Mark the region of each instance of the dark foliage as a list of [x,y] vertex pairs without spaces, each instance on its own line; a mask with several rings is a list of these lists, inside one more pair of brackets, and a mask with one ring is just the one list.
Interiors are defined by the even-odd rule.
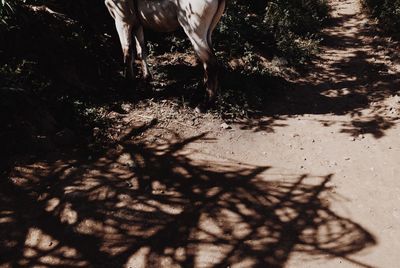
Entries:
[[400,38],[400,0],[364,0],[365,5],[370,9],[372,14],[377,18],[385,30],[394,35],[395,37]]
[[226,13],[219,27],[219,32],[217,32],[217,40],[222,43],[224,41],[230,44],[233,53],[242,54],[249,50],[259,51],[275,49],[277,53],[285,56],[289,61],[299,63],[307,59],[314,53],[318,43],[318,39],[317,35],[328,15],[328,7],[324,0],[293,1],[285,0],[257,1],[242,1],[237,0],[229,2]]

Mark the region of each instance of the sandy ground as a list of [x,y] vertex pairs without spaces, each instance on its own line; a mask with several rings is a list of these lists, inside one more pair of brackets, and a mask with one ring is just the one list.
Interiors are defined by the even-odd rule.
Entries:
[[400,262],[400,91],[398,45],[387,38],[380,37],[373,22],[363,15],[356,0],[332,0],[333,24],[324,31],[324,51],[306,76],[292,81],[296,86],[287,91],[284,99],[278,96],[269,103],[277,106],[275,115],[234,122],[224,122],[209,115],[188,115],[182,120],[156,120],[156,116],[135,110],[120,116],[125,128],[119,135],[118,142],[106,152],[98,155],[83,155],[79,152],[53,156],[41,161],[15,167],[8,183],[2,185],[0,208],[0,266],[9,267],[291,267],[398,267]]

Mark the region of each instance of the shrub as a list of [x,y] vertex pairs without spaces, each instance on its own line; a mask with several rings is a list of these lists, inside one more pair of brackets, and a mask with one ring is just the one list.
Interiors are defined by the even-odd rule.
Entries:
[[392,34],[398,38],[400,37],[400,0],[364,0],[365,6],[371,11],[372,15],[376,17],[382,25],[383,29]]
[[270,49],[273,45],[278,53],[282,54],[292,62],[302,62],[313,54],[318,43],[318,33],[322,27],[324,22],[328,16],[328,6],[325,0],[272,0],[263,2],[257,1],[243,1],[235,0],[229,2],[226,13],[220,24],[217,38],[224,42],[229,42],[232,52],[242,54],[245,48],[243,44],[248,43],[256,49]]

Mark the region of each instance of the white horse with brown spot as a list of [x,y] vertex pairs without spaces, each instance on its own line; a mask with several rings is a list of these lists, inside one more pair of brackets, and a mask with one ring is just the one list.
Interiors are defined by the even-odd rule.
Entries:
[[143,27],[149,28],[156,31],[163,32],[170,32],[182,27],[190,40],[197,55],[203,64],[205,73],[204,81],[207,93],[207,105],[214,101],[218,85],[217,61],[213,51],[211,36],[225,9],[225,0],[105,0],[105,3],[111,15],[114,19],[123,51],[126,77],[134,78],[133,63],[133,36],[135,41],[137,57],[141,61],[142,65],[143,75],[145,79],[152,78],[146,60],[146,52],[143,33]]

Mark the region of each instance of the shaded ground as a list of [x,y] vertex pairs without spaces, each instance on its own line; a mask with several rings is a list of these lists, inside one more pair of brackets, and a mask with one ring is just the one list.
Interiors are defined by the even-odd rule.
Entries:
[[[221,127],[222,120],[210,115],[195,115],[188,109],[167,101],[140,107],[126,106],[123,112],[109,114],[116,123],[110,128],[113,144],[101,152],[85,149],[70,150],[75,140],[65,132],[58,135],[65,147],[17,161],[0,181],[0,266],[13,267],[250,267],[396,267],[400,260],[398,256],[400,231],[400,184],[398,177],[400,170],[400,123],[399,68],[396,56],[399,45],[381,36],[375,25],[362,14],[355,0],[340,1],[332,0],[333,14],[332,25],[325,30],[324,52],[306,74],[287,80],[284,84],[265,79],[266,97],[250,119],[235,121]],[[174,67],[162,66],[174,73],[178,70],[185,71],[189,80],[198,75],[196,69],[186,68],[194,63],[189,60]],[[174,87],[173,82],[154,95],[161,100]],[[240,79],[243,86],[252,87],[252,76]],[[225,73],[225,83],[238,78],[236,73]],[[51,124],[41,127],[53,131]]]

